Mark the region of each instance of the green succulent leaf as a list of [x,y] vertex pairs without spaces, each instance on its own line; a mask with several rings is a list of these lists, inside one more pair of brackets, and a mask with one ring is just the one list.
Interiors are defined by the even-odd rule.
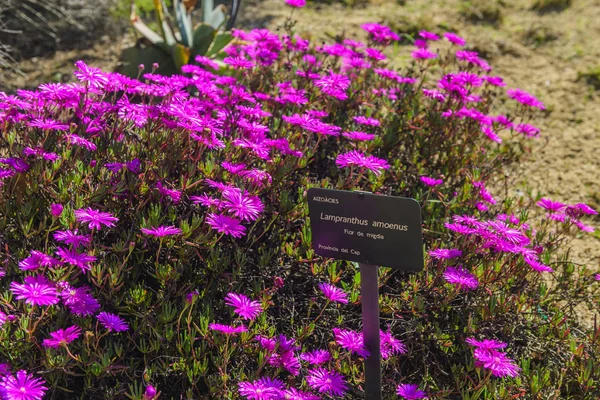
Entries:
[[205,24],[199,24],[194,31],[193,38],[193,44],[192,50],[193,56],[200,55],[205,55],[211,46],[216,34],[216,30],[212,26]]

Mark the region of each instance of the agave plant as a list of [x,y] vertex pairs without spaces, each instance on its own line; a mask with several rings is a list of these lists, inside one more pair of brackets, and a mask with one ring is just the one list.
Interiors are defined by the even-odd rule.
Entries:
[[196,7],[197,0],[172,0],[173,11],[171,15],[164,0],[153,0],[158,24],[160,29],[159,34],[151,29],[137,14],[134,3],[132,6],[130,19],[133,26],[145,40],[145,44],[139,43],[135,46],[124,51],[122,55],[123,63],[121,72],[127,75],[135,77],[139,72],[138,65],[143,64],[147,66],[158,63],[160,67],[156,72],[168,75],[179,72],[181,67],[198,55],[213,56],[217,55],[226,45],[232,41],[233,37],[226,29],[231,26],[240,4],[238,0],[233,0],[233,8],[230,16],[225,6],[221,4],[215,7],[213,0],[201,0],[202,22],[193,26],[192,15]]

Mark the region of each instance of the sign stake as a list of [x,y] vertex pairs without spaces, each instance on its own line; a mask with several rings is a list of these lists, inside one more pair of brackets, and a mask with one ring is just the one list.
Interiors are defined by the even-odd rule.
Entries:
[[378,296],[379,298],[378,285],[378,266],[370,265],[360,263],[362,309],[363,331],[364,343],[370,352],[370,356],[365,359],[365,391],[367,400],[382,400],[381,379],[380,331],[379,311]]

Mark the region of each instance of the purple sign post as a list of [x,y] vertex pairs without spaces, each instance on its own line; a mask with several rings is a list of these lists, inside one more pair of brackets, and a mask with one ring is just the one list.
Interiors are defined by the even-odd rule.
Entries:
[[378,295],[378,266],[384,266],[412,272],[421,271],[424,267],[420,204],[413,199],[379,195],[366,192],[357,192],[315,188],[310,188],[308,192],[308,201],[312,232],[312,245],[316,253],[321,256],[358,262],[360,267],[363,329],[364,342],[371,355],[365,359],[365,392],[368,400],[382,400],[381,380],[380,330]]

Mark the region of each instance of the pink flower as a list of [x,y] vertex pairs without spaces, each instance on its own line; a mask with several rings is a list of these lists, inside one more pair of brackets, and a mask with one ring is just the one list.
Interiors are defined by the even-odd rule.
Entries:
[[252,382],[245,381],[239,383],[238,390],[239,394],[247,399],[254,400],[275,400],[282,397],[281,392],[284,388],[283,382],[278,379],[273,379],[268,377],[264,377]]
[[342,347],[352,353],[355,353],[363,357],[367,357],[371,354],[365,347],[364,343],[363,334],[348,329],[344,329],[334,328],[333,330],[336,342]]
[[232,293],[228,293],[225,299],[225,303],[230,306],[234,307],[234,312],[244,319],[253,320],[263,311],[261,303],[257,301],[252,301],[246,296],[242,294]]
[[437,179],[425,176],[421,176],[420,179],[420,181],[424,183],[426,185],[432,187],[437,186],[443,183],[443,180],[441,179]]
[[470,289],[474,289],[478,287],[479,283],[477,279],[474,275],[459,267],[448,267],[444,273],[444,277],[449,283],[458,285],[461,288],[469,290]]
[[180,229],[173,226],[158,226],[160,227],[146,228],[141,228],[141,232],[145,234],[158,237],[162,237],[170,235],[178,235],[182,233]]
[[461,47],[465,45],[466,43],[465,39],[451,32],[444,33],[444,37],[450,42],[456,45]]
[[439,40],[439,36],[434,33],[427,31],[423,30],[419,32],[419,36],[426,40],[435,41]]
[[397,388],[397,394],[407,400],[411,400],[426,399],[426,393],[423,391],[418,389],[418,385],[414,384],[400,384]]
[[247,332],[247,329],[244,325],[234,326],[220,324],[212,323],[209,326],[210,329],[216,331],[223,333],[227,335],[232,335],[237,334],[243,332]]
[[350,85],[350,79],[348,76],[334,73],[330,71],[329,75],[326,75],[314,81],[314,85],[322,90],[326,94],[336,98],[340,100],[344,100],[348,97],[345,92]]
[[53,258],[46,254],[36,250],[32,250],[29,257],[26,258],[19,262],[19,268],[24,271],[29,270],[33,270],[37,269],[41,267],[53,267],[59,264],[59,261]]
[[351,140],[364,141],[368,141],[372,140],[377,136],[374,134],[370,134],[365,132],[359,131],[351,131],[349,132],[343,132],[342,135],[343,136]]
[[56,253],[58,255],[62,258],[63,262],[65,262],[71,265],[79,267],[84,273],[92,269],[90,264],[98,259],[94,256],[89,255],[85,253],[78,253],[76,249],[67,249],[62,247],[58,247]]
[[318,286],[328,300],[334,302],[338,302],[344,304],[348,304],[348,300],[347,295],[343,290],[338,288],[331,284],[327,283],[320,283]]
[[516,365],[512,359],[508,358],[505,354],[495,350],[488,350],[480,348],[474,350],[474,357],[477,359],[476,366],[491,370],[493,376],[500,377],[515,377],[519,375],[520,368]]
[[385,160],[372,156],[367,156],[360,152],[356,150],[349,151],[351,152],[338,155],[336,160],[336,164],[340,167],[356,166],[367,169],[371,171],[376,175],[380,175],[383,169],[387,169],[391,166]]
[[391,332],[380,331],[380,347],[381,355],[383,359],[387,359],[391,356],[395,354],[406,354],[407,350],[403,342],[400,340],[392,336]]
[[437,250],[432,250],[428,253],[432,258],[439,259],[450,259],[459,257],[462,255],[462,251],[458,249],[435,249]]
[[118,220],[118,218],[114,217],[111,213],[105,212],[101,212],[88,207],[89,208],[75,210],[74,215],[75,213],[76,220],[85,223],[87,222],[90,229],[100,229],[102,224],[108,227],[113,227]]
[[486,339],[479,341],[474,338],[468,338],[464,341],[468,344],[474,347],[483,349],[488,350],[497,349],[501,349],[507,347],[507,344],[493,339]]
[[0,385],[0,392],[6,400],[42,400],[46,391],[48,390],[44,385],[45,381],[40,378],[34,378],[33,374],[29,374],[24,370],[19,370],[15,376],[9,375],[4,376]]
[[317,368],[308,371],[308,375],[306,379],[307,382],[310,387],[316,390],[320,393],[326,393],[332,396],[344,396],[347,390],[347,385],[342,375],[334,371],[328,370],[324,368]]
[[91,242],[91,235],[84,235],[78,234],[78,230],[76,229],[73,231],[68,230],[64,231],[56,231],[53,235],[55,240],[68,244],[72,245],[77,248],[83,245],[89,245]]
[[243,220],[250,221],[256,220],[264,209],[264,206],[260,199],[256,196],[252,196],[247,192],[243,192],[239,189],[233,188],[231,189],[227,189],[223,191],[223,200],[220,205],[225,210],[232,213],[237,217]]
[[50,332],[51,339],[44,339],[42,343],[44,347],[48,347],[57,348],[65,345],[72,342],[79,337],[81,333],[81,329],[77,326],[74,325],[70,327],[65,329],[60,329],[54,332]]
[[144,394],[144,400],[153,400],[155,397],[157,393],[156,389],[151,385],[147,385],[149,386],[146,386]]
[[55,217],[59,217],[62,214],[63,210],[63,206],[60,204],[52,204],[50,208],[51,215]]
[[240,224],[239,220],[224,215],[209,213],[205,221],[212,227],[210,228],[217,230],[217,232],[232,236],[238,238],[244,236],[246,228]]
[[551,212],[555,212],[563,210],[566,206],[566,204],[565,204],[551,200],[552,199],[542,198],[535,204]]
[[331,355],[328,350],[323,350],[319,349],[314,351],[305,353],[300,355],[301,359],[307,362],[311,365],[320,365],[329,362],[331,359]]
[[387,26],[374,23],[361,24],[361,28],[370,34],[370,38],[375,42],[387,45],[394,41],[400,40],[400,36],[394,32]]
[[537,108],[542,109],[540,110],[545,110],[545,105],[534,96],[527,92],[517,88],[518,89],[511,89],[507,90],[507,94],[509,97],[526,106]]
[[437,58],[437,54],[432,52],[429,50],[425,48],[419,48],[416,50],[414,50],[411,54],[412,57],[418,60],[425,59],[432,59]]
[[296,8],[301,8],[305,6],[306,2],[306,0],[285,0],[285,3],[290,6]]
[[37,276],[28,276],[24,278],[24,283],[20,284],[16,282],[10,283],[11,290],[16,296],[16,300],[24,300],[27,304],[44,306],[57,304],[59,301],[55,287],[42,275]]
[[371,118],[363,116],[356,116],[352,119],[358,124],[369,126],[380,126],[380,121],[374,118]]
[[97,317],[99,322],[109,331],[120,332],[128,330],[129,328],[128,324],[120,317],[117,315],[105,312],[101,312]]

